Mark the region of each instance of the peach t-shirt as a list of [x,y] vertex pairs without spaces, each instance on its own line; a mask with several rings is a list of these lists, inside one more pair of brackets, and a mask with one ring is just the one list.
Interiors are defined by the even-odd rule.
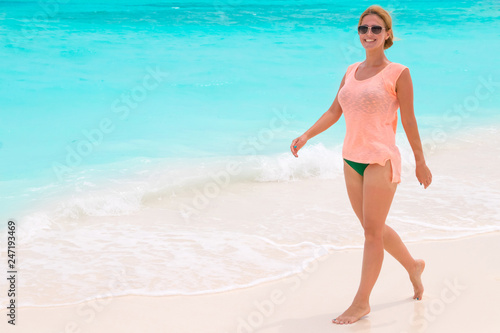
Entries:
[[391,62],[374,76],[364,80],[359,80],[355,78],[356,71],[361,62],[357,62],[347,68],[344,85],[337,96],[343,112],[346,124],[346,133],[342,152],[343,158],[354,162],[385,165],[386,160],[390,160],[392,169],[392,182],[401,183],[401,158],[399,150],[395,143],[395,137],[397,125],[397,112],[399,104],[395,90],[396,81],[406,66]]

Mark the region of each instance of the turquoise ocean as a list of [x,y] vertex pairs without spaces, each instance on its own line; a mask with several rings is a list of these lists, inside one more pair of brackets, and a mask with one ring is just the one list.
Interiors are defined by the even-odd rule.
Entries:
[[[45,306],[71,303],[111,295],[179,295],[228,290],[286,276],[303,269],[303,263],[328,250],[362,246],[362,237],[349,206],[341,210],[328,209],[328,201],[303,204],[295,199],[299,188],[305,191],[330,183],[336,194],[346,200],[342,180],[341,144],[346,130],[343,120],[309,142],[296,160],[289,151],[290,142],[310,127],[331,106],[348,65],[366,59],[356,31],[359,15],[372,3],[367,1],[214,0],[184,1],[135,0],[78,0],[0,1],[0,215],[1,245],[6,238],[5,225],[10,218],[17,222],[22,297],[19,305]],[[391,12],[396,40],[386,54],[389,60],[409,66],[413,81],[415,112],[426,151],[433,151],[464,135],[473,143],[484,128],[491,132],[500,122],[500,69],[497,58],[500,53],[500,1],[445,1],[381,1],[377,3]],[[409,241],[452,238],[500,229],[500,190],[493,185],[480,189],[466,178],[467,191],[452,186],[435,189],[424,205],[449,208],[447,216],[426,221],[422,216],[406,217],[402,209],[394,208],[402,238]],[[411,170],[411,153],[400,124],[397,138],[406,168],[402,183],[416,183]],[[400,203],[412,203],[413,193],[401,188]],[[120,287],[108,288],[110,276],[125,281]],[[472,205],[467,214],[452,209],[467,196],[461,207]],[[461,182],[436,175],[437,181]],[[279,202],[295,203],[291,211]]]

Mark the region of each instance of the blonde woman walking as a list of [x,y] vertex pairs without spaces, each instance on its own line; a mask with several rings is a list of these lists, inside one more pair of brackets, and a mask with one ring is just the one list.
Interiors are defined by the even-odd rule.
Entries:
[[348,194],[352,207],[364,230],[365,237],[361,278],[358,290],[352,303],[345,312],[332,321],[337,324],[352,324],[370,312],[369,297],[380,272],[384,256],[384,249],[400,262],[408,272],[414,291],[414,299],[421,301],[424,289],[420,278],[426,263],[422,260],[413,258],[397,233],[385,223],[401,174],[401,157],[395,142],[395,136],[397,124],[397,110],[400,109],[402,124],[414,154],[416,165],[416,178],[425,189],[432,183],[432,175],[425,161],[413,107],[413,87],[409,70],[406,66],[389,61],[383,51],[393,45],[392,18],[382,7],[374,5],[363,11],[359,21],[358,32],[361,45],[365,48],[366,60],[348,66],[335,99],[330,107],[311,128],[293,141],[290,148],[294,156],[298,157],[298,151],[313,137],[324,131],[337,122],[343,113],[346,124],[346,132],[342,152],[344,163],[344,175]]

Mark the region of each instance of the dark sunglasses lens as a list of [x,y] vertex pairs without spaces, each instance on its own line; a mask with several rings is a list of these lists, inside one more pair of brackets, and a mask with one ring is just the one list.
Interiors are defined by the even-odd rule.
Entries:
[[358,29],[358,33],[364,34],[367,33],[368,29],[368,27],[366,26],[359,26]]
[[372,26],[371,29],[374,34],[380,34],[382,30],[382,27],[380,26]]

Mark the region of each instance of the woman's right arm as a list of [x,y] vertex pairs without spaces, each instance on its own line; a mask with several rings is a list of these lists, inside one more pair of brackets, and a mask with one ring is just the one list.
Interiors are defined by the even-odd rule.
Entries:
[[306,143],[310,139],[324,131],[330,127],[338,121],[342,114],[342,110],[340,105],[338,101],[338,93],[343,86],[345,82],[345,74],[339,88],[336,96],[332,104],[326,112],[317,120],[315,124],[299,137],[293,140],[290,147],[292,154],[296,157],[298,157],[297,153]]

